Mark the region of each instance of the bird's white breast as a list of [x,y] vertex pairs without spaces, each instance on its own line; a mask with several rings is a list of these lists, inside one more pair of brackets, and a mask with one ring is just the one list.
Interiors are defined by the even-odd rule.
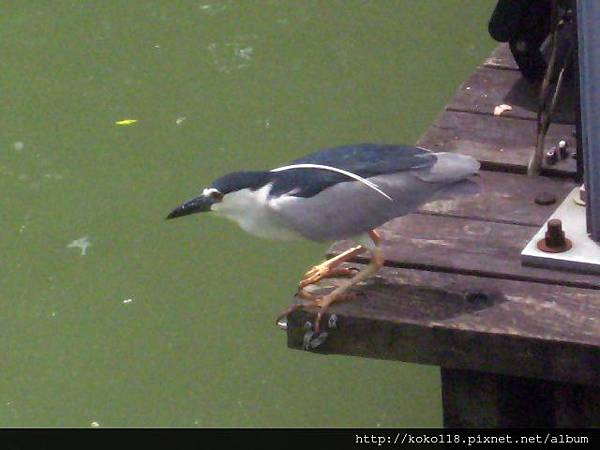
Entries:
[[303,238],[302,236],[284,225],[278,217],[274,215],[269,205],[269,199],[268,194],[271,188],[270,184],[258,190],[244,189],[230,193],[225,195],[220,203],[213,204],[212,209],[216,213],[236,222],[244,231],[259,237],[277,240],[290,240]]

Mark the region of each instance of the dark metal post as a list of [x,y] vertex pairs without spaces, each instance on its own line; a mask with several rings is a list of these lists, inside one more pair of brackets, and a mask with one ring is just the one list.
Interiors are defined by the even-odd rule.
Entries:
[[580,95],[581,137],[583,146],[584,166],[584,177],[587,200],[587,227],[592,239],[598,242],[600,241],[600,1],[577,0],[577,16]]

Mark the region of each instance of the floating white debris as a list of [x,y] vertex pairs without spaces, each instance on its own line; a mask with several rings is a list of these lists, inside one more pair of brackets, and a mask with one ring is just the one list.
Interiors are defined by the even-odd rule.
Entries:
[[47,173],[43,175],[44,180],[45,179],[60,180],[64,179],[64,177],[62,174],[58,173]]
[[133,302],[133,299],[131,298],[127,298],[129,299],[125,299],[121,302],[124,304],[128,304]]
[[240,70],[249,67],[253,56],[254,50],[252,46],[248,45],[244,41],[251,39],[255,39],[256,35],[245,35],[243,36],[236,36],[236,41],[220,43],[209,43],[207,47],[208,51],[212,54],[213,61],[218,71],[225,73],[229,73],[235,70]]
[[79,248],[81,252],[81,256],[85,256],[87,251],[87,248],[91,246],[92,245],[87,235],[83,237],[74,240],[67,245],[67,248]]
[[13,143],[13,146],[14,150],[19,152],[23,150],[25,148],[25,144],[24,143],[20,141],[17,141]]
[[177,126],[180,126],[186,119],[186,117],[185,117],[181,116],[183,117],[178,117],[175,122]]
[[92,421],[90,424],[91,427],[96,427],[94,428],[100,427],[100,426],[99,422],[95,421]]
[[200,9],[207,12],[208,14],[213,15],[218,14],[218,13],[226,10],[228,5],[224,4],[206,4],[200,6]]
[[253,48],[249,46],[248,47],[242,48],[237,51],[238,55],[243,59],[249,60],[252,58]]
[[500,104],[502,105],[497,105],[494,109],[494,116],[499,116],[505,112],[505,111],[509,111],[512,110],[512,106],[505,104]]

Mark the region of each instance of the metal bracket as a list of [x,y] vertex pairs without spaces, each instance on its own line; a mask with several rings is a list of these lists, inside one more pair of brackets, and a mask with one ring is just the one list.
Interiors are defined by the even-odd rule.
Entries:
[[572,247],[565,251],[552,253],[543,251],[538,248],[538,242],[546,237],[547,225],[543,226],[529,242],[521,253],[522,264],[553,269],[565,269],[589,273],[600,273],[600,245],[591,239],[586,230],[586,206],[581,206],[579,188],[574,188],[548,220],[559,219],[562,224],[562,229],[567,237],[572,243]]

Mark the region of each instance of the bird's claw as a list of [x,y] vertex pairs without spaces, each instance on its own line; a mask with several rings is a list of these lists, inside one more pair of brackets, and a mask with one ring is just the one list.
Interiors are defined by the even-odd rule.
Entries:
[[299,287],[295,297],[297,297],[301,299],[306,300],[313,303],[319,298],[315,296],[315,295],[307,291],[306,289]]
[[304,305],[301,303],[295,303],[280,313],[276,318],[275,322],[278,327],[284,330],[287,330],[287,316],[298,309],[302,307]]
[[358,269],[344,267],[332,268],[327,265],[321,264],[323,265],[314,266],[305,273],[303,278],[299,284],[299,290],[309,285],[314,284],[325,278],[344,277],[351,277],[355,275]]
[[[313,349],[320,345],[324,342],[328,335],[327,331],[321,332],[321,323],[331,304],[338,301],[351,299],[355,295],[348,293],[333,295],[329,294],[322,297],[316,297],[300,288],[296,296],[305,300],[299,303],[295,303],[289,307],[279,315],[276,320],[278,326],[283,329],[287,329],[287,321],[284,319],[291,313],[305,306],[315,306],[319,308],[313,326],[310,322],[306,322],[305,327],[307,330],[304,337],[304,348],[308,350]],[[336,314],[330,314],[327,320],[327,328],[332,329],[337,327],[338,318]]]
[[[315,305],[321,307],[321,309],[317,314],[314,326],[314,331],[310,322],[306,322],[305,327],[308,331],[305,335],[305,348],[308,349],[306,341],[308,335],[311,334],[308,338],[310,342],[313,342],[309,348],[315,348],[323,342],[327,336],[327,332],[320,333],[320,323],[327,306],[322,306],[323,297],[311,301],[311,305]],[[307,305],[305,301],[301,303],[295,303],[280,313],[276,318],[275,322],[278,327],[284,330],[287,330],[287,316],[293,312]],[[337,325],[337,316],[333,313],[329,318],[328,322],[329,328],[335,328]],[[316,345],[313,345],[315,339],[320,339]],[[321,338],[318,336],[325,335]]]
[[[334,301],[338,301],[342,298],[339,296],[332,297],[331,295],[327,295],[314,301],[314,305],[320,308],[315,319],[314,331],[318,334],[320,331],[320,325],[324,315],[327,313],[329,307]],[[331,315],[328,323],[331,324]],[[337,324],[337,315],[334,323]],[[344,300],[348,297],[344,296]]]

